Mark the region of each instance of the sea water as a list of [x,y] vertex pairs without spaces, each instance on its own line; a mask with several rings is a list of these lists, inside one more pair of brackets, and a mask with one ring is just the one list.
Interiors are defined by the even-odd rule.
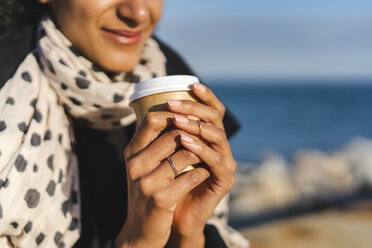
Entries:
[[236,161],[243,162],[257,162],[266,152],[276,152],[289,159],[298,151],[304,149],[313,149],[328,152],[341,148],[355,137],[363,137],[372,139],[372,80],[350,81],[340,83],[318,80],[303,82],[299,80],[298,82],[282,83],[272,82],[256,83],[240,81],[220,82],[214,83],[209,80],[209,85],[235,116],[241,124],[241,130],[229,140]]

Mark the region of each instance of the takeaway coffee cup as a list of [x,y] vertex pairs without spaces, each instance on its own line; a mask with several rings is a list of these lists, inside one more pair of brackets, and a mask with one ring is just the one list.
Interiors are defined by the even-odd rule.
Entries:
[[[192,86],[195,82],[199,82],[199,79],[197,77],[185,75],[175,75],[173,76],[169,76],[156,78],[145,81],[139,83],[135,85],[134,93],[130,96],[131,105],[134,109],[137,119],[137,127],[138,127],[147,113],[157,111],[169,111],[167,107],[167,100],[190,100],[197,101],[197,97],[193,94],[192,90]],[[187,166],[181,173],[194,169],[194,166]]]
[[167,100],[190,100],[197,101],[197,97],[193,94],[192,90],[192,86],[195,82],[199,82],[198,78],[194,76],[184,75],[176,75],[172,76],[168,76],[155,78],[145,81],[139,83],[135,85],[134,93],[131,95],[130,99],[131,103],[130,103],[134,110],[137,118],[137,128],[147,113],[157,111],[169,111],[167,107]]

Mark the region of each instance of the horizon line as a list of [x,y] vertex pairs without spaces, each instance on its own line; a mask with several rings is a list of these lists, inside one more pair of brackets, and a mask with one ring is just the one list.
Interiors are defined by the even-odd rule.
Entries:
[[268,83],[277,83],[275,84],[285,83],[289,84],[292,83],[311,84],[315,84],[318,80],[318,84],[322,84],[326,83],[331,84],[372,84],[372,76],[352,76],[348,77],[340,76],[291,76],[283,77],[285,76],[275,77],[240,77],[225,77],[207,76],[203,76],[200,80],[205,81],[210,84],[222,84],[228,82],[235,84],[245,84]]

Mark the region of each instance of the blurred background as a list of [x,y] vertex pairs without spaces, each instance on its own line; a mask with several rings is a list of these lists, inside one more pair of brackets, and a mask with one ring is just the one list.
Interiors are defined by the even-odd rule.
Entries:
[[[372,183],[372,0],[314,0],[310,1],[292,0],[202,0],[173,0],[165,2],[164,15],[156,31],[157,35],[178,51],[206,84],[210,86],[239,120],[242,126],[240,132],[231,139],[233,153],[239,164],[237,185],[232,193],[232,224],[236,227],[256,227],[250,234],[257,247],[266,247],[256,240],[260,224],[299,212],[315,211],[320,206],[337,207],[352,203],[350,218],[341,223],[330,221],[321,225],[350,237],[355,236],[354,230],[361,241],[368,240],[368,233],[372,233],[372,208],[369,204]],[[360,210],[369,217],[369,224],[359,222],[345,231],[339,227],[346,221],[352,224]],[[350,243],[326,243],[324,247],[369,247],[372,242],[370,237],[368,246],[354,240]],[[302,238],[313,235],[301,226],[293,231]],[[284,247],[307,247],[287,243]],[[336,213],[334,220],[341,220]],[[324,237],[333,237],[330,232]],[[275,227],[270,235],[275,235]],[[349,213],[344,211],[343,216]]]
[[261,0],[257,1],[237,0],[226,1],[222,0],[185,1],[179,0],[165,1],[164,16],[157,30],[157,34],[172,46],[177,49],[202,79],[215,90],[226,104],[242,122],[243,127],[240,133],[231,141],[236,158],[241,161],[249,161],[256,160],[261,152],[267,150],[279,152],[287,156],[295,150],[303,148],[315,148],[323,150],[333,150],[343,145],[355,136],[362,136],[372,138],[372,114],[368,114],[372,106],[372,61],[372,0],[315,0],[309,1],[287,0]]

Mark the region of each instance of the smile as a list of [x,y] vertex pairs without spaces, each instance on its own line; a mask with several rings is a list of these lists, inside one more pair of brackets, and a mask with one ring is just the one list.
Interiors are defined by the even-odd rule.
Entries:
[[142,32],[132,32],[124,30],[112,30],[103,28],[102,30],[105,36],[106,36],[113,41],[121,45],[133,45],[137,44],[141,41],[142,37]]

